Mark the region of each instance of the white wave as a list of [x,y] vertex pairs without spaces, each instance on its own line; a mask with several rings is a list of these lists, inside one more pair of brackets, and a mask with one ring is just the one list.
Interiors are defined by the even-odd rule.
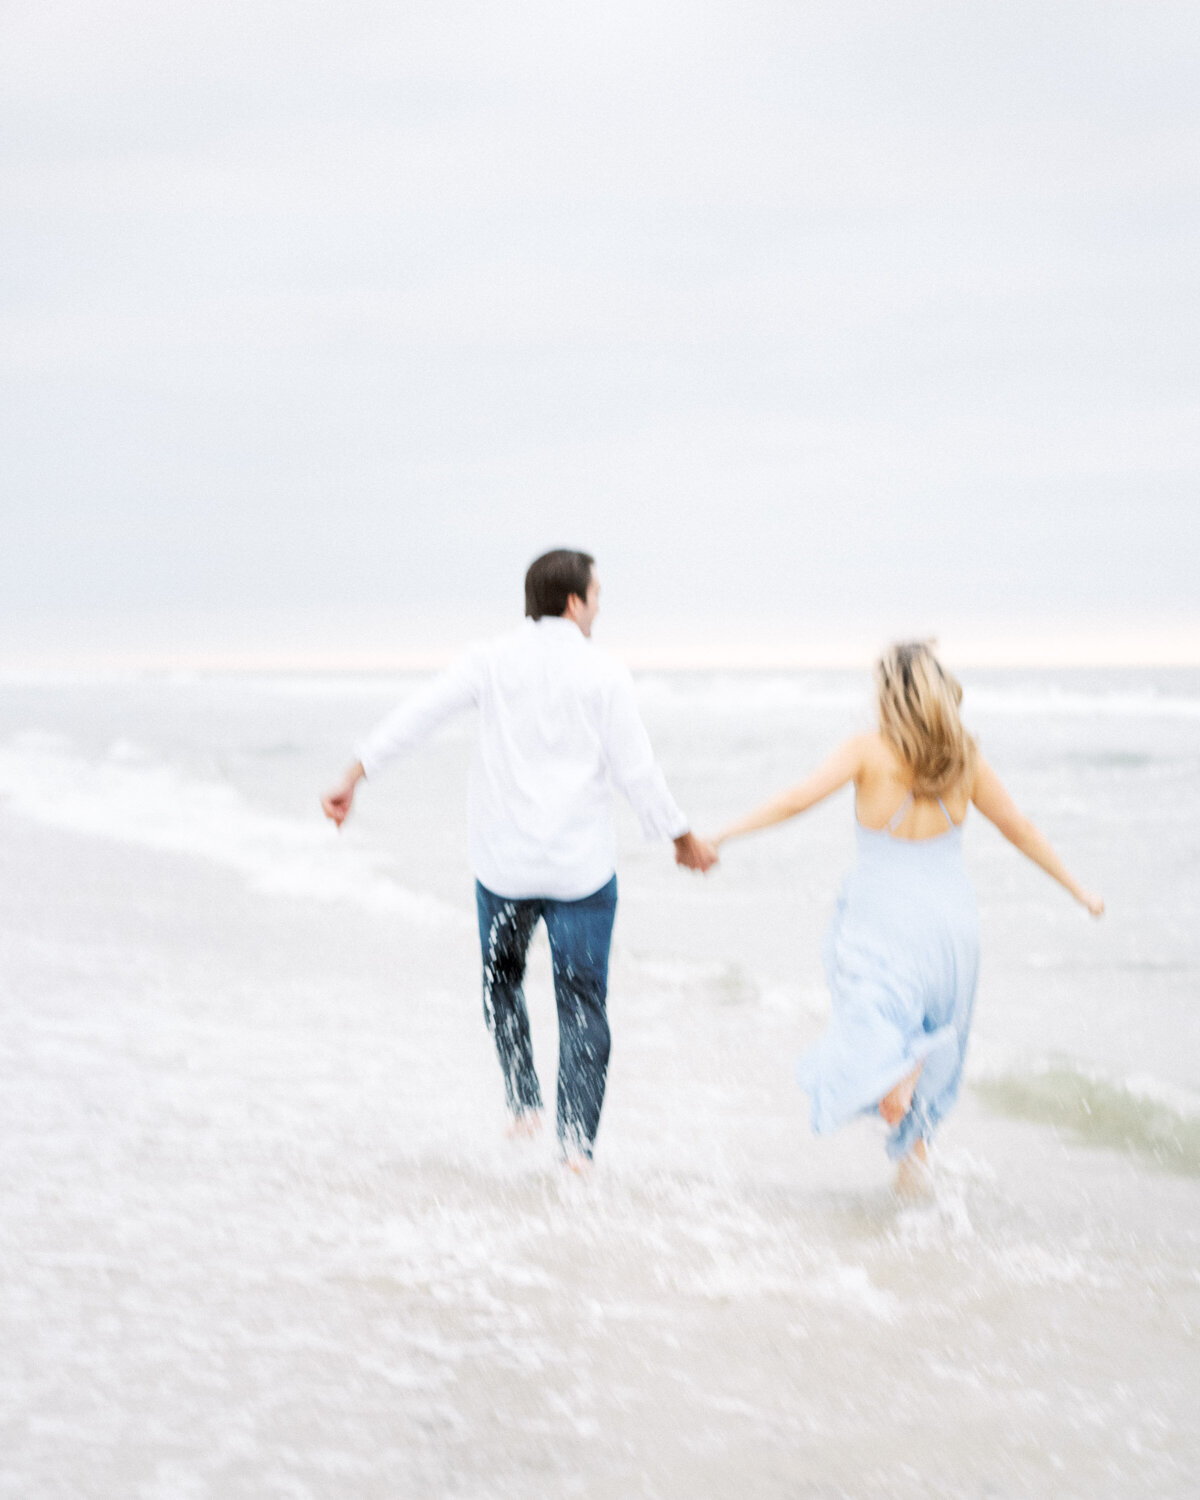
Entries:
[[629,964],[651,988],[675,993],[689,992],[730,1003],[747,1003],[759,999],[760,988],[756,978],[735,962],[694,960],[677,956],[669,958],[630,957]]
[[[862,713],[873,719],[874,701],[870,676],[864,672],[846,675],[832,673],[728,674],[653,673],[634,674],[639,699],[646,710],[674,709],[723,717],[821,712]],[[1018,718],[1044,717],[1200,720],[1200,697],[1184,693],[1170,693],[1150,683],[1142,689],[1084,688],[1054,683],[973,684],[966,678],[963,708],[968,717],[974,712],[991,717]],[[260,687],[274,695],[292,697],[368,697],[398,703],[432,674],[414,673],[395,676],[305,677],[262,679]]]
[[821,1019],[827,1018],[831,1007],[825,983],[805,985],[779,981],[767,983],[746,966],[735,961],[699,960],[678,956],[662,957],[623,952],[622,961],[646,989],[676,995],[680,993],[698,995],[725,1004],[754,1004],[776,1015],[789,1017],[801,1014]]
[[[636,672],[638,698],[647,709],[673,709],[718,716],[792,714],[819,711],[874,714],[870,673],[832,670],[788,672]],[[21,688],[168,687],[187,692],[219,682],[248,686],[259,694],[298,699],[365,698],[396,704],[435,674],[419,669],[390,672],[205,673],[120,670],[93,671],[46,671],[0,668],[0,685]],[[1041,717],[1200,720],[1200,697],[1193,691],[1170,691],[1152,680],[1139,687],[1080,686],[1063,680],[1037,681],[1014,672],[1010,681],[972,682],[970,673],[964,673],[964,712],[1015,718]]]
[[991,1257],[1000,1275],[1007,1281],[1019,1287],[1063,1287],[1081,1284],[1098,1289],[1119,1290],[1120,1279],[1090,1267],[1077,1254],[1034,1242],[1023,1242],[992,1250]]
[[[841,712],[872,711],[873,695],[869,674],[801,673],[759,674],[648,674],[637,678],[639,698],[647,708],[669,708],[727,716],[836,710]],[[1152,682],[1140,688],[1079,687],[1063,682],[1033,682],[1025,677],[1008,683],[971,683],[968,675],[964,685],[964,713],[1013,718],[1070,717],[1200,720],[1200,696],[1168,692]]]
[[319,699],[352,697],[382,699],[390,705],[398,704],[416,688],[431,680],[435,674],[430,672],[414,671],[396,674],[364,674],[272,676],[249,679],[257,691],[285,698],[312,698]]
[[1083,717],[1200,720],[1200,697],[1163,693],[1152,687],[1139,691],[1083,691],[1056,685],[1016,687],[977,686],[964,689],[963,707],[966,714],[976,711],[986,714],[1007,717]]
[[881,1322],[891,1323],[897,1320],[903,1310],[900,1300],[894,1293],[875,1284],[864,1267],[857,1265],[838,1265],[824,1275],[807,1281],[803,1289],[806,1294],[828,1303],[836,1304]]
[[185,692],[208,689],[215,685],[283,698],[318,699],[354,697],[377,698],[390,703],[400,701],[409,691],[434,677],[434,672],[420,668],[392,671],[303,672],[283,673],[230,670],[166,669],[146,667],[46,668],[0,666],[0,687],[16,689],[167,689]]
[[344,842],[315,814],[310,824],[262,810],[248,802],[229,783],[190,776],[175,766],[154,761],[139,747],[127,741],[116,741],[105,758],[92,761],[75,752],[61,736],[30,732],[0,747],[0,794],[11,810],[38,823],[79,834],[195,857],[240,873],[254,891],[273,896],[354,903],[374,912],[396,914],[421,925],[461,924],[464,919],[458,909],[429,895],[410,890],[390,876],[384,858]]
[[1200,1120],[1200,1094],[1146,1074],[1135,1074],[1123,1080],[1122,1086],[1131,1097],[1162,1108],[1186,1120]]
[[871,706],[870,679],[861,673],[850,676],[811,674],[729,674],[639,674],[636,678],[638,697],[645,706],[683,708],[719,714],[746,714],[820,709],[857,710]]
[[927,1172],[928,1199],[909,1205],[898,1214],[893,1233],[894,1242],[909,1252],[958,1246],[977,1237],[968,1207],[966,1190],[936,1158]]

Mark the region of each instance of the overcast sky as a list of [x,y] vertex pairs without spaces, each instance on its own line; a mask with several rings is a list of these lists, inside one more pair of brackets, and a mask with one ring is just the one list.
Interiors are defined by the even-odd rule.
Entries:
[[600,637],[630,655],[853,659],[892,635],[933,631],[962,656],[1200,657],[1200,5],[1188,3],[691,3],[413,4],[0,0],[1,660],[267,656],[398,659],[440,649],[519,617],[523,568],[540,549],[565,543],[597,553],[604,590]]

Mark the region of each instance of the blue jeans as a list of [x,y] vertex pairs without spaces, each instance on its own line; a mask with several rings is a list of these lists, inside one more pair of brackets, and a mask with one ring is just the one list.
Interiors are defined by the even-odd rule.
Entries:
[[534,1062],[523,984],[528,947],[538,920],[544,918],[550,943],[559,1030],[559,1068],[557,1094],[557,1130],[563,1151],[591,1157],[604,1095],[611,1039],[606,1014],[608,960],[617,902],[616,876],[594,894],[572,902],[550,898],[501,898],[476,881],[476,899],[483,960],[483,994],[485,1017],[494,1038],[505,1082],[508,1105],[515,1114],[541,1108],[542,1098]]

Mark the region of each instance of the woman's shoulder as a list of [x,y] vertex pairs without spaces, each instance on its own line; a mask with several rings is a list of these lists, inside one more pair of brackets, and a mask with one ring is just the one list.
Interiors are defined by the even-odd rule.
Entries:
[[899,754],[882,735],[878,730],[864,732],[851,739],[848,744],[853,746],[863,772],[867,774],[895,774],[902,763]]
[[834,754],[834,759],[839,765],[845,779],[852,779],[859,791],[896,778],[897,755],[876,730],[855,735],[841,742]]

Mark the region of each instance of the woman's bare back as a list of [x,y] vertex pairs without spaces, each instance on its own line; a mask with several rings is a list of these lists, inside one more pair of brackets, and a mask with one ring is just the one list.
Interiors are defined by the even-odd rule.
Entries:
[[[860,741],[861,757],[859,773],[855,779],[857,819],[864,827],[882,831],[912,792],[912,772],[896,749],[876,732],[863,735]],[[946,819],[936,798],[915,798],[892,832],[896,837],[920,841],[947,832]],[[943,796],[942,801],[952,821],[957,825],[965,818],[972,789],[965,776]]]

